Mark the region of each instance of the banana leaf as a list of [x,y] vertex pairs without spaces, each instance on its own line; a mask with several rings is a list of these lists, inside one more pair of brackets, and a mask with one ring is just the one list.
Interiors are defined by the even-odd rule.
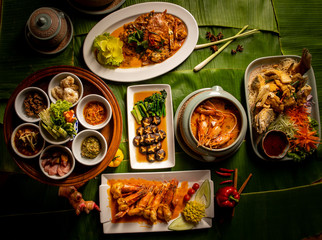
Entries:
[[[273,2],[279,27],[282,54],[292,54],[299,55],[299,50],[307,47],[312,55],[312,66],[314,70],[317,83],[318,96],[322,96],[322,85],[321,81],[322,77],[322,57],[321,53],[322,49],[322,41],[321,43],[322,35],[322,2],[318,0],[300,0],[290,4],[290,1],[286,0],[273,1]],[[322,98],[319,98],[320,116],[322,113]]]
[[[126,90],[129,85],[156,83],[166,83],[171,85],[172,91],[174,113],[186,95],[197,89],[219,85],[232,94],[245,106],[246,101],[244,93],[243,78],[245,69],[252,60],[264,56],[286,54],[300,55],[303,47],[307,47],[313,55],[313,68],[317,79],[318,95],[322,96],[322,86],[320,80],[322,76],[321,37],[322,32],[321,17],[322,3],[318,0],[295,1],[285,0],[229,0],[198,0],[192,1],[175,0],[169,1],[182,6],[192,13],[199,26],[199,43],[207,42],[205,35],[208,30],[214,34],[222,32],[225,37],[232,36],[247,24],[250,29],[258,28],[261,33],[236,40],[202,70],[196,74],[191,69],[211,54],[210,48],[194,51],[188,59],[172,71],[164,75],[144,82],[123,84],[106,81],[119,102],[123,118],[123,133],[120,147],[125,155],[125,159],[118,168],[107,168],[104,173],[125,172],[135,172],[130,167],[128,149],[129,140],[127,134]],[[322,156],[321,146],[313,157],[302,163],[287,162],[278,164],[264,162],[257,158],[252,150],[248,133],[246,138],[238,152],[226,161],[216,164],[208,164],[196,161],[187,155],[176,142],[176,166],[165,170],[173,171],[199,169],[211,169],[216,190],[223,179],[213,173],[220,167],[238,168],[238,188],[250,173],[254,174],[244,191],[241,202],[236,209],[234,218],[229,221],[225,219],[221,222],[221,212],[217,212],[211,229],[194,231],[151,234],[145,234],[144,238],[162,239],[167,238],[190,239],[299,239],[322,232],[321,224],[321,184],[307,185],[322,177]],[[44,67],[63,64],[79,66],[87,69],[82,56],[82,45],[87,33],[103,16],[92,16],[80,13],[73,9],[64,1],[49,0],[45,3],[41,0],[28,1],[2,0],[2,6],[0,30],[0,100],[0,121],[3,116],[4,107],[13,90],[26,76]],[[0,150],[2,154],[0,162],[0,189],[3,194],[0,204],[5,207],[0,210],[0,222],[3,236],[10,234],[11,238],[30,237],[53,239],[129,239],[142,238],[142,234],[103,235],[98,213],[94,212],[76,217],[67,200],[57,197],[57,187],[43,185],[23,174],[15,164],[7,151],[4,143],[3,130],[0,130]],[[45,5],[56,7],[66,12],[73,21],[74,31],[73,41],[64,52],[53,56],[43,56],[30,50],[24,39],[24,28],[27,20],[32,11]],[[99,176],[87,183],[80,189],[85,199],[91,199],[98,202],[98,191],[100,180]],[[244,46],[244,51],[232,56],[230,51],[240,45]],[[127,0],[122,8],[136,3],[147,2],[142,0]],[[320,114],[322,103],[319,98]]]
[[[46,235],[46,239],[119,239],[123,240],[144,238],[145,239],[193,239],[257,239],[270,240],[299,239],[320,233],[321,229],[321,218],[320,214],[322,210],[321,201],[322,183],[309,185],[276,191],[262,191],[242,194],[241,199],[235,210],[233,219],[230,211],[216,208],[215,218],[213,222],[213,227],[208,229],[178,232],[163,232],[155,234],[147,233],[143,234],[125,234],[107,235],[103,234],[98,212],[92,212],[88,215],[84,214],[77,217],[66,199],[57,196],[57,188],[41,184],[24,175],[17,175],[6,178],[6,197],[1,198],[0,203],[7,208],[1,208],[0,222],[3,236],[10,234],[11,239],[31,237],[38,240]],[[84,198],[98,201],[98,178],[87,183],[86,187],[81,189]],[[21,204],[21,194],[30,196]],[[46,198],[39,197],[38,192],[42,192]],[[19,232],[15,229],[19,224]]]

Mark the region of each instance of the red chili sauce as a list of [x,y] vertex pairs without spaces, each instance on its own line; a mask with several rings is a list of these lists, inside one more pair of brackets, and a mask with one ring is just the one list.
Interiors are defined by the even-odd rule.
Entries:
[[282,154],[285,150],[288,145],[288,141],[287,138],[283,132],[277,131],[268,132],[263,141],[263,148],[266,154],[271,157],[276,157]]

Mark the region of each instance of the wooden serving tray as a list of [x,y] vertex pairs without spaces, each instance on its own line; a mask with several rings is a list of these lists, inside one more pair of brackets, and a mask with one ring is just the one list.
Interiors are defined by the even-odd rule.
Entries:
[[[19,84],[11,96],[6,107],[4,118],[4,136],[7,147],[17,165],[27,174],[34,179],[46,184],[61,186],[68,186],[82,184],[95,177],[103,171],[114,157],[121,141],[123,123],[120,108],[114,95],[106,83],[97,76],[89,71],[78,67],[61,65],[62,66],[53,66],[38,71],[30,75]],[[16,126],[24,122],[17,116],[14,106],[15,99],[18,93],[25,88],[31,86],[35,86],[41,88],[47,93],[48,85],[52,77],[61,72],[69,72],[73,73],[79,77],[84,87],[83,97],[89,94],[99,94],[106,98],[109,102],[112,108],[113,115],[108,125],[101,130],[100,131],[106,139],[108,147],[107,154],[102,162],[94,166],[84,166],[76,161],[75,169],[67,178],[60,180],[51,179],[44,175],[39,166],[39,157],[32,159],[25,159],[18,156],[13,150],[11,144],[11,135]],[[79,125],[79,131],[83,130],[83,126]],[[66,144],[69,147],[71,147],[71,141]],[[77,104],[73,109],[76,110]]]

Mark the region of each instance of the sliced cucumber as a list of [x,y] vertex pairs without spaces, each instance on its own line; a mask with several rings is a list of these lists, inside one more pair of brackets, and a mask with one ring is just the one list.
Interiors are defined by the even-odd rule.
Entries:
[[185,219],[181,216],[180,216],[172,222],[169,226],[168,228],[169,230],[178,231],[189,230],[193,228],[194,226],[195,225],[184,220]]
[[211,202],[211,194],[210,183],[208,179],[206,179],[202,184],[196,193],[195,197],[195,201],[197,201],[204,204],[206,209],[210,206]]

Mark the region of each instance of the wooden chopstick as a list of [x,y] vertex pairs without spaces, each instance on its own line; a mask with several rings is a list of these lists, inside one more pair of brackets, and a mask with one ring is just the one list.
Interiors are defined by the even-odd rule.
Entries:
[[[222,51],[235,39],[231,40],[230,40],[226,43],[214,53],[207,58],[202,62],[196,66],[193,70],[196,72],[200,70],[206,65]],[[235,36],[237,36],[241,34],[246,28],[247,30],[248,25],[244,26]]]
[[252,29],[254,30],[251,30],[247,32],[237,35],[237,34],[234,36],[223,39],[216,41],[208,43],[200,44],[195,46],[194,50],[200,49],[214,45],[222,43],[230,40],[234,40],[234,39],[250,35],[257,33],[261,32],[260,31],[256,29]]
[[244,189],[252,176],[252,173],[250,173],[248,177],[244,182],[238,191],[239,194],[241,194]]
[[[238,169],[236,168],[235,167],[234,174],[233,184],[234,188],[238,189],[237,188],[238,174]],[[231,217],[234,217],[235,209],[234,207],[231,214]]]
[[233,186],[237,189],[237,185],[238,175],[238,169],[236,168],[235,167],[234,174]]

